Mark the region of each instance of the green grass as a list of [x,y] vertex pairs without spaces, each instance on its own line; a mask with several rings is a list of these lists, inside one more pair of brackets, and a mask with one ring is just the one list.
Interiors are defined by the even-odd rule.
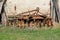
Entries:
[[0,40],[60,40],[60,28],[58,29],[53,29],[55,30],[48,29],[38,30],[34,30],[22,29],[17,28],[5,27],[1,27],[0,30]]

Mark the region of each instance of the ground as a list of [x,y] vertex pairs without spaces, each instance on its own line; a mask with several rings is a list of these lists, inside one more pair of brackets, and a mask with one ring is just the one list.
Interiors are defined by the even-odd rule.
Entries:
[[0,40],[60,40],[60,28],[54,29],[49,29],[51,28],[45,29],[33,30],[26,29],[22,29],[15,27],[8,27],[4,26],[6,27],[3,26],[1,27],[0,28]]

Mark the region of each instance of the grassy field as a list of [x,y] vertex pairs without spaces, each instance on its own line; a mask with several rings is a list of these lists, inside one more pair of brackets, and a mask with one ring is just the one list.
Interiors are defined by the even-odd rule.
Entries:
[[16,28],[8,27],[0,27],[0,40],[60,40],[60,28],[58,29],[53,29],[55,30],[50,29],[46,29],[34,30],[25,29],[21,29],[14,27]]

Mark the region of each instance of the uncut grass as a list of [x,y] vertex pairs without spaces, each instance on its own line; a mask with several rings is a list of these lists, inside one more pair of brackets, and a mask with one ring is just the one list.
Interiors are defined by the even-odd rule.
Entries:
[[12,27],[1,27],[0,30],[0,40],[60,40],[60,28],[52,30],[50,29],[45,30],[47,29],[38,30],[34,30],[24,29],[20,29],[16,27],[10,28]]

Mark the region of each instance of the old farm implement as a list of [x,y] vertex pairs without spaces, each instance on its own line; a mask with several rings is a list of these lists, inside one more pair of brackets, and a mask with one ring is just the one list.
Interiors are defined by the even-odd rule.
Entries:
[[47,26],[52,26],[53,25],[52,20],[52,19],[49,15],[49,17],[46,15],[40,13],[39,11],[39,7],[38,7],[35,9],[30,11],[24,12],[21,13],[17,15],[12,17],[13,16],[9,17],[8,16],[8,21],[9,25],[14,25],[14,24],[18,26],[19,27],[23,28],[28,27],[41,27],[46,25],[47,23]]

